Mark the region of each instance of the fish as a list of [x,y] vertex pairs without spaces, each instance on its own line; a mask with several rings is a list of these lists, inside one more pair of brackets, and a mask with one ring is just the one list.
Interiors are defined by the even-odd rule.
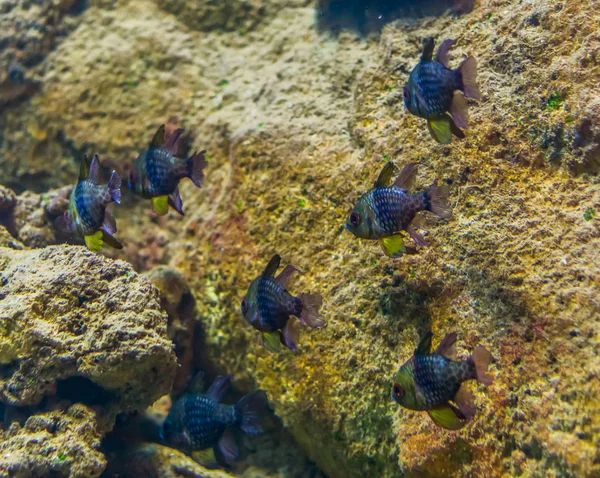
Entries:
[[436,425],[453,431],[462,428],[475,413],[475,407],[472,393],[464,382],[471,380],[475,380],[488,386],[492,384],[493,378],[487,371],[492,355],[480,344],[466,360],[455,361],[457,333],[453,332],[447,334],[432,354],[431,350],[432,334],[430,330],[423,336],[412,357],[401,366],[395,376],[392,388],[392,399],[407,409],[427,412]]
[[413,162],[406,165],[392,185],[388,186],[395,170],[395,166],[390,160],[382,169],[372,188],[358,199],[346,221],[346,227],[354,236],[364,239],[378,240],[385,254],[391,257],[400,257],[405,254],[416,254],[416,248],[405,245],[401,231],[407,231],[417,246],[423,246],[429,243],[416,229],[421,226],[421,218],[416,215],[421,211],[430,211],[438,217],[447,219],[452,217],[452,211],[447,199],[448,193],[448,186],[438,186],[437,179],[425,191],[413,193],[409,192],[413,185],[418,169],[419,163]]
[[205,157],[206,151],[195,152],[188,158],[177,157],[178,143],[184,129],[176,129],[166,137],[164,123],[157,130],[148,148],[143,151],[135,160],[129,176],[128,187],[134,192],[144,198],[151,199],[153,211],[158,215],[166,215],[171,205],[179,214],[184,215],[182,201],[179,191],[179,184],[182,178],[190,178],[198,188],[202,187],[205,177],[204,170],[208,163]]
[[279,352],[282,344],[292,351],[296,351],[298,346],[300,324],[313,328],[317,328],[323,326],[325,322],[319,311],[322,301],[321,294],[302,293],[297,296],[291,295],[286,289],[289,282],[295,272],[301,272],[299,268],[289,264],[275,277],[276,272],[280,265],[281,257],[276,253],[271,259],[262,274],[252,281],[247,292],[241,303],[241,312],[248,322],[256,329],[260,331],[263,345],[272,352]]
[[470,56],[465,59],[458,68],[453,70],[448,67],[448,51],[456,42],[451,39],[446,39],[438,49],[435,59],[432,59],[434,44],[434,39],[430,37],[424,41],[424,47],[420,61],[411,72],[408,80],[403,89],[404,104],[411,114],[427,119],[427,123],[430,134],[438,142],[442,144],[450,144],[453,135],[459,138],[465,138],[464,132],[459,128],[467,128],[469,123],[467,98],[482,99],[476,80],[477,66],[475,58]]
[[218,449],[227,463],[231,463],[237,459],[239,453],[234,433],[234,428],[240,428],[244,433],[253,435],[262,433],[262,411],[267,409],[267,398],[265,392],[261,390],[255,391],[243,397],[234,405],[228,405],[221,402],[231,382],[231,376],[218,376],[205,393],[201,392],[203,385],[203,375],[201,371],[194,379],[184,394],[173,404],[161,426],[160,433],[161,441],[167,445],[188,452],[211,449]]
[[89,166],[87,156],[84,157],[81,163],[78,183],[71,193],[68,207],[63,216],[59,216],[55,222],[58,229],[69,234],[76,234],[83,237],[86,245],[90,250],[99,251],[106,244],[117,249],[122,249],[124,245],[113,235],[117,232],[116,220],[106,207],[113,202],[120,204],[121,196],[121,178],[113,169],[107,185],[98,185],[100,170],[100,165],[98,155],[94,155]]

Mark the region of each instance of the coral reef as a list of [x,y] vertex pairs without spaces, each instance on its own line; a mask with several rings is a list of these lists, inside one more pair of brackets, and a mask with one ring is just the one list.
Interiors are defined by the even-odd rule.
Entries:
[[94,478],[100,476],[106,465],[106,460],[100,450],[100,442],[101,434],[98,427],[96,414],[89,408],[77,403],[64,412],[55,411],[32,416],[25,423],[22,428],[15,422],[6,431],[0,432],[0,472],[3,476],[41,478],[51,476],[77,478]]
[[103,404],[108,418],[118,412],[142,408],[170,390],[175,370],[175,357],[166,334],[166,317],[160,308],[156,290],[146,279],[135,274],[127,264],[106,259],[80,247],[68,246],[54,246],[38,250],[17,250],[0,248],[0,262],[2,266],[0,294],[0,360],[3,372],[0,381],[0,395],[2,402],[18,406],[39,404],[43,397],[56,397],[77,402]]
[[[168,3],[126,1],[93,3],[80,20],[80,25],[45,60],[44,90],[19,111],[2,115],[3,135],[27,124],[41,124],[62,134],[52,135],[36,160],[43,164],[52,148],[63,148],[67,137],[73,151],[98,152],[104,164],[123,170],[165,119],[185,126],[188,146],[210,151],[206,185],[200,190],[182,182],[186,216],[153,217],[148,207],[126,199],[117,214],[125,249],[114,256],[129,259],[140,272],[161,264],[176,268],[187,281],[205,330],[207,351],[221,369],[233,374],[241,391],[262,387],[297,442],[329,477],[398,476],[595,476],[600,472],[598,451],[600,438],[598,297],[600,232],[599,219],[600,111],[596,91],[600,60],[599,19],[575,0],[481,0],[469,14],[403,18],[385,26],[380,35],[363,38],[342,29],[335,38],[319,31],[314,9],[306,1],[271,7],[264,19],[242,17],[260,12],[260,1],[230,13],[230,29],[242,29],[243,35],[215,30],[209,23],[193,24],[199,3],[186,2],[180,18],[163,15]],[[398,408],[390,399],[391,378],[398,365],[411,355],[421,333],[431,327],[436,337],[457,329],[460,356],[465,356],[480,342],[493,352],[493,387],[474,387],[478,411],[474,421],[458,433],[436,429],[425,415]],[[353,237],[342,228],[352,202],[372,184],[384,160],[422,162],[417,184],[428,185],[436,177],[450,185],[455,219],[429,224],[430,247],[396,261],[385,258],[376,246]],[[432,141],[422,120],[408,114],[401,101],[402,85],[419,57],[423,36],[457,39],[450,61],[454,67],[466,53],[476,56],[483,101],[470,107],[471,123],[465,139],[444,147]],[[327,328],[304,333],[299,354],[270,355],[257,344],[255,331],[243,321],[238,308],[245,289],[275,251],[304,270],[293,290],[321,291]],[[59,183],[62,170],[45,183]],[[223,10],[241,2],[221,2]]]

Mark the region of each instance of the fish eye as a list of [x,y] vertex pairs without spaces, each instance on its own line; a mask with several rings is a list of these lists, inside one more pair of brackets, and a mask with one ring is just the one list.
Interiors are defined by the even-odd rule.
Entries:
[[247,312],[248,311],[248,307],[247,302],[245,297],[242,301],[241,306],[241,310],[244,316]]
[[403,96],[405,100],[409,100],[410,95],[407,87],[404,87],[403,90]]
[[394,383],[393,388],[393,396],[395,399],[399,399],[400,398],[404,395],[404,391],[402,387],[402,386],[397,383]]
[[359,214],[356,212],[352,212],[350,216],[350,222],[352,226],[357,227],[359,226],[361,222],[361,218]]

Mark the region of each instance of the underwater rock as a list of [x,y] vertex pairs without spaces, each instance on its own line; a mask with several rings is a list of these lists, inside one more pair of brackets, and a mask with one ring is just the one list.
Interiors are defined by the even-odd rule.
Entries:
[[115,459],[110,461],[105,474],[106,478],[233,478],[234,475],[218,470],[209,470],[197,463],[190,457],[177,450],[153,443],[143,443]]
[[15,193],[10,189],[4,186],[0,185],[0,217],[6,217],[11,213],[14,208],[15,204]]
[[54,225],[55,219],[63,214],[67,208],[72,185],[56,190],[52,190],[42,194],[37,194],[27,191],[15,198],[10,213],[0,216],[0,223],[4,225],[14,237],[28,247],[39,248],[58,243],[60,239],[67,239],[60,236],[60,233]]
[[0,382],[0,400],[11,405],[37,405],[45,396],[92,404],[102,404],[108,417],[117,412],[144,408],[170,390],[176,366],[172,345],[166,334],[166,317],[160,308],[157,291],[146,279],[138,275],[124,262],[110,260],[76,246],[52,246],[39,250],[17,251],[0,247],[1,280],[0,287],[0,361],[3,372]]
[[102,473],[106,465],[106,460],[100,450],[101,434],[98,427],[96,413],[82,404],[75,404],[64,412],[58,411],[47,412],[29,417],[22,428],[15,422],[7,430],[0,432],[0,472],[3,476],[18,477],[43,478],[51,476],[62,477],[96,478]]

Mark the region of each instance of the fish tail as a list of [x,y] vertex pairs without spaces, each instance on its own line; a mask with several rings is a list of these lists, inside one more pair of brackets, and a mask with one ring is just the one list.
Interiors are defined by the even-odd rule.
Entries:
[[113,171],[107,184],[107,192],[108,190],[110,200],[116,202],[114,203],[120,204],[121,198],[121,193],[120,189],[121,185],[121,178],[117,172]]
[[439,186],[437,185],[437,178],[432,185],[428,187],[425,193],[426,197],[428,200],[427,209],[435,214],[440,218],[448,219],[452,217],[452,211],[448,201],[449,190],[447,185]]
[[462,82],[462,90],[467,97],[476,99],[480,101],[481,97],[480,92],[476,81],[477,69],[477,64],[475,58],[469,55],[460,65],[458,70],[460,74]]
[[322,304],[322,297],[318,294],[303,293],[299,295],[302,306],[302,310],[300,316],[301,323],[312,328],[316,328],[322,326],[325,322],[319,311],[319,309]]
[[208,165],[205,155],[206,151],[204,150],[200,152],[196,152],[190,156],[187,160],[187,175],[193,182],[197,187],[201,187],[203,183],[205,175],[204,174],[204,168]]
[[476,378],[480,383],[487,385],[491,385],[493,380],[493,376],[487,372],[487,369],[491,360],[491,354],[484,346],[478,345],[469,359],[473,362],[475,368]]
[[243,397],[235,406],[236,411],[240,421],[240,427],[246,434],[259,434],[263,432],[263,429],[261,425],[261,410],[266,409],[267,401],[265,392],[261,390],[257,390]]

